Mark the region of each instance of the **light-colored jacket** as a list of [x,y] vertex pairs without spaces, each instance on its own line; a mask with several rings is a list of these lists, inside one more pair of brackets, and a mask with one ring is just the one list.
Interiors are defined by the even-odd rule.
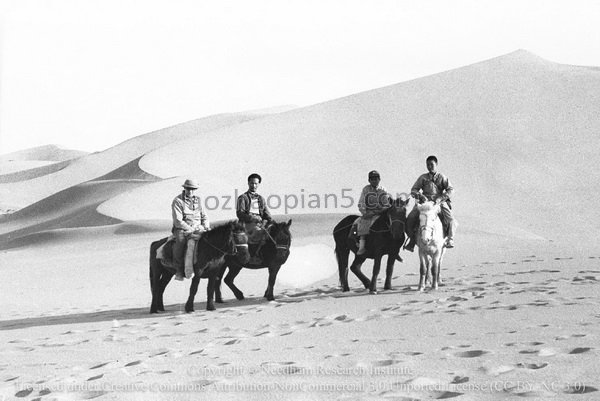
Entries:
[[210,226],[208,218],[205,214],[198,196],[187,197],[184,190],[182,193],[173,199],[172,204],[173,229],[180,229],[186,231],[195,231],[204,228],[204,230],[208,230]]
[[447,177],[438,172],[433,174],[429,173],[422,174],[416,181],[411,190],[411,194],[417,195],[421,192],[429,200],[433,201],[438,197],[442,196],[444,200],[450,200],[454,192],[454,189]]
[[359,210],[363,216],[368,216],[368,217],[380,214],[390,207],[391,207],[392,197],[382,186],[374,187],[370,185],[366,185],[362,190],[358,204]]

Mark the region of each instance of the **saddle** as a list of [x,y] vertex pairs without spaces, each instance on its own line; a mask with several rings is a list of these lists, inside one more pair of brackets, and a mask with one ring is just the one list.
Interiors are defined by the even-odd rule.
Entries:
[[358,241],[359,238],[358,233],[358,223],[360,219],[360,217],[357,217],[352,224],[349,234],[349,238]]
[[248,250],[251,256],[249,264],[255,265],[259,265],[262,263],[262,259],[259,254],[260,249],[266,242],[268,233],[264,227],[259,228],[255,227],[248,230],[247,226],[246,232],[248,236]]
[[[348,238],[356,243],[357,247],[358,246],[360,238],[358,234],[358,229],[359,223],[362,217],[357,217],[354,221],[352,225],[349,233]],[[377,216],[377,217],[371,220],[370,225],[371,227],[373,224],[380,216]]]
[[[188,240],[185,245],[184,252],[184,269],[186,278],[193,278],[193,266],[197,261],[197,256],[195,250],[199,240],[201,238],[201,234],[193,234]],[[175,242],[175,237],[171,234],[165,243],[156,250],[156,258],[161,260],[161,261],[164,266],[173,268],[173,246]]]

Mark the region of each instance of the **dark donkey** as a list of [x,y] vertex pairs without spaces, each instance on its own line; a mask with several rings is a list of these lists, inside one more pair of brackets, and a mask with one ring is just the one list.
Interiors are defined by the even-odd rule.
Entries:
[[[391,206],[371,226],[366,245],[367,252],[362,255],[356,255],[350,269],[361,281],[365,287],[372,293],[377,293],[377,280],[380,270],[382,257],[388,254],[385,285],[384,290],[392,289],[391,283],[395,259],[401,260],[398,254],[405,240],[406,206],[409,200],[396,199]],[[348,278],[348,261],[350,250],[356,254],[358,248],[354,239],[349,237],[350,231],[354,222],[359,216],[355,215],[350,215],[341,220],[335,227],[333,233],[335,244],[335,252],[338,264],[340,283],[344,292],[349,291]],[[361,266],[367,258],[374,259],[371,281],[362,273]]]
[[[224,260],[226,255],[233,255],[232,258],[246,264],[250,257],[248,252],[247,237],[244,226],[236,221],[232,221],[213,228],[202,235],[196,248],[196,261],[193,266],[194,270],[194,276],[191,283],[188,300],[185,305],[186,312],[194,312],[194,298],[197,292],[200,278],[208,278],[207,293],[207,310],[215,310],[213,299],[216,277]],[[167,237],[152,243],[150,249],[150,279],[152,298],[150,313],[164,312],[163,295],[165,289],[175,272],[174,268],[164,265],[156,256],[157,249],[166,242]]]
[[238,275],[242,268],[256,269],[269,268],[268,286],[263,296],[270,301],[275,299],[273,294],[276,277],[280,268],[287,260],[290,254],[291,234],[289,230],[292,220],[287,221],[289,222],[274,223],[266,228],[268,233],[267,240],[265,244],[261,247],[259,252],[262,263],[258,265],[249,264],[233,257],[227,256],[219,274],[217,279],[216,290],[216,302],[222,303],[223,301],[220,289],[222,279],[226,269],[229,268],[228,274],[223,279],[232,291],[238,300],[243,300],[244,296],[241,290],[235,286],[234,279]]

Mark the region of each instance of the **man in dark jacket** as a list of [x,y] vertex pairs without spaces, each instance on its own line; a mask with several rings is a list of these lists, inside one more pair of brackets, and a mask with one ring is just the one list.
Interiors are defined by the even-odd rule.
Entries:
[[260,248],[260,244],[264,242],[265,236],[265,232],[264,227],[273,220],[272,219],[265,200],[257,191],[258,187],[262,180],[260,174],[252,173],[248,178],[248,191],[240,195],[237,200],[236,209],[236,213],[239,220],[246,224],[246,230],[248,234],[248,240],[250,245],[249,250],[252,256],[256,255]]

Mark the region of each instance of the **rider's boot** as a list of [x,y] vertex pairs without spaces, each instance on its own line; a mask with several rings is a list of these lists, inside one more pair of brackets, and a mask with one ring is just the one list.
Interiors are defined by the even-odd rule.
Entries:
[[177,266],[174,266],[176,271],[174,278],[175,280],[179,281],[183,281],[184,279],[184,267],[181,265]]
[[414,252],[415,242],[411,237],[408,242],[404,247],[405,250],[410,252]]
[[454,248],[454,242],[453,238],[448,237],[446,241],[445,247],[448,248]]

